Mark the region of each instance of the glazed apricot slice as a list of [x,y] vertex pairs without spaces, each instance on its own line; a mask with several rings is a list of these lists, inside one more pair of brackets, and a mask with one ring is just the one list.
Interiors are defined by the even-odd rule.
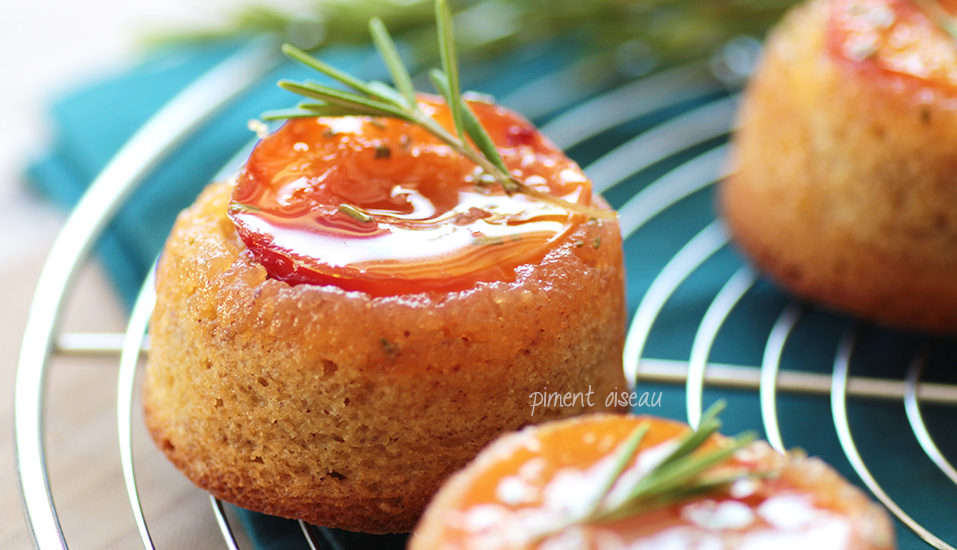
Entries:
[[[521,194],[508,195],[471,162],[421,128],[396,119],[351,116],[293,119],[259,142],[239,176],[228,212],[246,246],[272,277],[293,284],[333,285],[378,296],[467,289],[482,281],[511,281],[518,265],[536,262],[585,217]],[[576,204],[591,205],[592,186],[579,168],[525,120],[510,111],[484,101],[470,100],[470,105],[496,145],[512,174],[530,187]],[[420,96],[419,107],[451,130],[451,117],[445,104],[432,96]]]

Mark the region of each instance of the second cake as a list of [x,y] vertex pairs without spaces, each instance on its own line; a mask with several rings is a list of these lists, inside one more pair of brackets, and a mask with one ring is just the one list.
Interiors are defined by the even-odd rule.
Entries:
[[957,45],[915,2],[899,0],[817,0],[795,8],[770,37],[761,62],[744,98],[734,142],[733,174],[721,188],[722,208],[736,241],[761,268],[786,287],[803,297],[887,324],[941,332],[957,332]]

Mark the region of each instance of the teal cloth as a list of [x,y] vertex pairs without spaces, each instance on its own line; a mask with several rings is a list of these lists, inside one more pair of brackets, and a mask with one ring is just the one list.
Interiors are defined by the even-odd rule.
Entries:
[[[89,183],[122,144],[162,103],[236,48],[226,43],[168,49],[154,54],[136,66],[72,92],[56,102],[52,109],[56,138],[47,153],[28,166],[29,185],[65,208],[75,203]],[[245,122],[265,109],[291,105],[296,99],[273,86],[278,76],[301,78],[301,69],[285,65],[241,97],[183,145],[131,198],[97,245],[100,258],[126,303],[132,303],[147,269],[163,243],[174,217],[250,138]],[[900,402],[850,401],[850,415],[860,450],[876,476],[903,507],[953,545],[957,543],[957,490],[924,456],[910,432]],[[714,217],[712,189],[699,192],[655,220],[625,244],[630,308],[632,314],[647,286],[675,251]],[[653,331],[645,353],[648,357],[687,360],[695,330],[714,293],[744,261],[732,248],[724,248],[684,283],[667,305]],[[765,281],[747,294],[723,328],[711,355],[711,361],[759,365],[770,325],[789,299]],[[858,481],[836,440],[826,397],[783,394],[779,399],[784,441],[828,460],[850,480]],[[575,47],[544,45],[513,54],[467,73],[469,87],[500,95],[575,58]],[[853,321],[835,314],[814,310],[800,324],[785,354],[783,368],[829,373],[839,336]],[[866,326],[852,373],[899,378],[921,337]],[[239,515],[258,549],[307,548],[296,523],[243,511]],[[706,389],[706,403],[723,396],[730,404],[724,416],[727,432],[762,428],[756,392]],[[625,123],[570,151],[571,156],[583,164],[672,113],[660,113]],[[957,463],[957,409],[929,404],[925,409],[928,424],[945,454]],[[402,548],[405,536],[372,537],[325,529],[319,530],[328,548]],[[954,382],[957,375],[957,347],[953,342],[935,341],[927,374],[930,379]],[[370,62],[369,50],[338,49],[325,52],[324,59],[370,76],[381,76],[382,67]],[[644,383],[639,390],[662,392],[661,409],[639,410],[684,420],[684,388]],[[615,206],[674,165],[672,160],[644,171],[607,195]],[[898,526],[900,548],[915,549],[928,547],[905,528]]]

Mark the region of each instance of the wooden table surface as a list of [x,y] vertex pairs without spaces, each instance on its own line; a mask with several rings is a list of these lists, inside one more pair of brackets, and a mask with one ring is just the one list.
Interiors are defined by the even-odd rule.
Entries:
[[[0,387],[7,388],[0,393],[0,549],[32,548],[33,544],[20,501],[13,442],[13,389],[20,341],[37,277],[64,215],[24,189],[21,173],[25,165],[49,140],[45,110],[50,101],[78,83],[123,66],[136,57],[135,41],[150,28],[208,24],[221,19],[240,0],[219,0],[199,3],[182,0],[144,3],[115,0],[4,0],[0,13],[5,32],[0,33],[0,56],[6,77],[0,88],[0,114],[6,125],[0,136],[0,277]],[[116,356],[57,359],[51,367],[46,415],[48,462],[54,494],[70,548],[136,548],[139,542],[122,483],[116,432]],[[158,548],[224,548],[204,493],[193,488],[155,451],[139,429],[133,442],[147,517]],[[99,267],[91,263],[83,272],[63,324],[64,330],[93,331],[120,331],[127,316]]]

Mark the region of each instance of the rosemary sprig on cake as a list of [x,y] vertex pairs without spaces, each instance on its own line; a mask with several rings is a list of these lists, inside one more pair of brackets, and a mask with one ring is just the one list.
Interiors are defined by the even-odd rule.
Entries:
[[278,86],[309,99],[298,104],[296,108],[270,111],[261,116],[266,120],[327,116],[359,116],[396,118],[421,127],[481,168],[482,175],[501,186],[507,194],[522,193],[543,202],[595,218],[614,219],[615,212],[570,202],[530,187],[510,172],[494,144],[463,96],[459,84],[458,66],[453,34],[451,13],[445,0],[436,0],[435,7],[442,69],[433,69],[428,73],[433,86],[446,101],[452,114],[454,129],[452,133],[419,108],[410,73],[401,59],[393,39],[380,18],[370,19],[369,28],[374,43],[390,73],[394,86],[378,81],[366,81],[335,68],[289,44],[283,45],[283,52],[291,58],[328,76],[352,90],[347,91],[312,82],[280,81]]
[[755,472],[742,468],[732,468],[717,473],[710,471],[754,440],[755,434],[746,432],[710,449],[703,449],[704,444],[722,427],[717,415],[726,407],[722,400],[717,402],[704,413],[698,429],[691,431],[671,443],[673,447],[646,473],[638,475],[628,469],[638,454],[641,443],[650,428],[650,423],[644,422],[638,425],[611,456],[611,467],[597,483],[595,491],[578,515],[560,524],[549,526],[534,535],[534,540],[540,540],[575,524],[608,522],[634,516],[717,491],[740,479],[773,476],[774,472]]

